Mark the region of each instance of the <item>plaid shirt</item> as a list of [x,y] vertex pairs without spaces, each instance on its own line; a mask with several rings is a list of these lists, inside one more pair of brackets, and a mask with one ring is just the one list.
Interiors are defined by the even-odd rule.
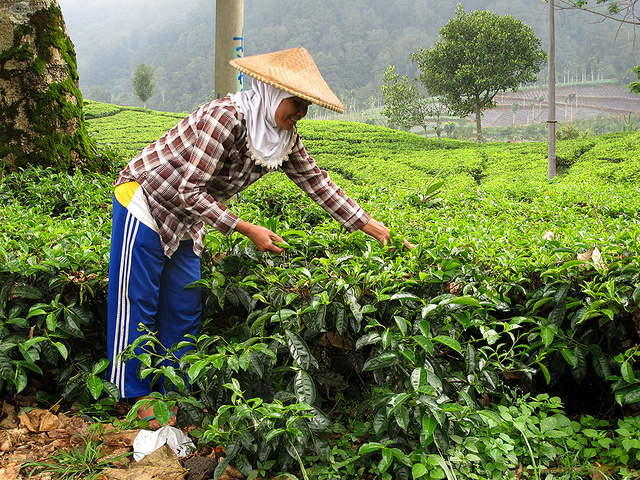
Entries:
[[[204,248],[205,221],[225,235],[233,232],[239,220],[223,203],[269,172],[267,168],[256,165],[251,159],[247,145],[247,132],[243,113],[237,110],[228,96],[203,105],[132,159],[114,182],[115,186],[131,181],[138,182],[146,195],[151,214],[157,225],[165,254],[170,257],[177,248],[180,240],[186,232],[194,241],[194,252],[200,256]],[[327,173],[319,169],[314,161],[307,153],[296,131],[295,142],[287,160],[282,163],[281,170],[319,205],[350,232],[361,229],[371,217],[331,181]]]

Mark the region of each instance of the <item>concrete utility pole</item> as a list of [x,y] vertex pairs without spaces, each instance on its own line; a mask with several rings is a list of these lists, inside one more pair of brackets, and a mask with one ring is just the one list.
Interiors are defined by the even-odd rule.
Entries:
[[215,83],[214,88],[215,98],[223,97],[230,93],[234,93],[243,89],[242,80],[242,73],[230,66],[229,61],[234,58],[243,57],[243,51],[244,5],[244,0],[216,0],[216,25],[215,48]]
[[556,88],[555,79],[555,0],[549,0],[549,76],[548,85],[549,89],[548,100],[548,177],[549,181],[554,178],[556,174],[556,111],[555,92]]

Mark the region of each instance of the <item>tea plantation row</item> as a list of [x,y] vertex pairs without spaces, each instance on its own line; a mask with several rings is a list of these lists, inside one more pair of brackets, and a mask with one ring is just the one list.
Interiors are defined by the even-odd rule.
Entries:
[[[354,123],[307,121],[298,125],[308,151],[356,201],[397,233],[392,248],[382,247],[360,232],[349,235],[281,174],[272,174],[243,193],[231,208],[243,219],[273,227],[290,245],[282,256],[260,253],[243,236],[209,233],[203,261],[203,298],[205,307],[201,334],[190,341],[194,350],[171,368],[160,364],[172,355],[170,346],[159,346],[151,331],[141,341],[147,345],[141,373],[172,384],[175,392],[156,401],[156,417],[166,420],[171,405],[180,404],[179,419],[201,426],[200,441],[224,443],[228,457],[246,476],[256,476],[267,464],[273,472],[304,468],[314,478],[360,478],[370,473],[379,478],[492,478],[537,475],[570,459],[578,467],[611,466],[621,478],[640,466],[640,424],[630,417],[640,396],[637,366],[638,346],[639,253],[638,134],[619,134],[558,143],[558,157],[563,176],[546,181],[546,144],[475,144],[444,140],[440,143],[402,132]],[[39,389],[41,401],[75,400],[97,418],[118,398],[113,386],[104,380],[105,310],[110,221],[111,178],[89,174],[66,175],[32,169],[1,177],[0,288],[0,376],[5,392]],[[109,156],[120,155],[119,163],[178,121],[166,114],[88,103],[88,125]],[[400,234],[417,246],[409,251],[400,247]]]

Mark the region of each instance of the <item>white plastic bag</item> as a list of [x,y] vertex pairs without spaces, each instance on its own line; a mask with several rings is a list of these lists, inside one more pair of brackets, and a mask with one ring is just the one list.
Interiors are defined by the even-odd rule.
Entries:
[[180,430],[171,426],[165,426],[155,431],[145,430],[140,431],[134,440],[133,445],[133,454],[135,461],[139,461],[147,455],[166,444],[174,451],[179,458],[185,457],[191,453],[196,448],[191,439]]

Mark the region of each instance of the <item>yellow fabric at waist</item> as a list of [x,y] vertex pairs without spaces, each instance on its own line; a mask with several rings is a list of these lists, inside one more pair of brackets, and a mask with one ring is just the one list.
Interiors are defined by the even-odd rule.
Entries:
[[116,186],[114,193],[118,202],[126,208],[131,201],[138,187],[140,186],[138,182],[134,181],[132,181]]

